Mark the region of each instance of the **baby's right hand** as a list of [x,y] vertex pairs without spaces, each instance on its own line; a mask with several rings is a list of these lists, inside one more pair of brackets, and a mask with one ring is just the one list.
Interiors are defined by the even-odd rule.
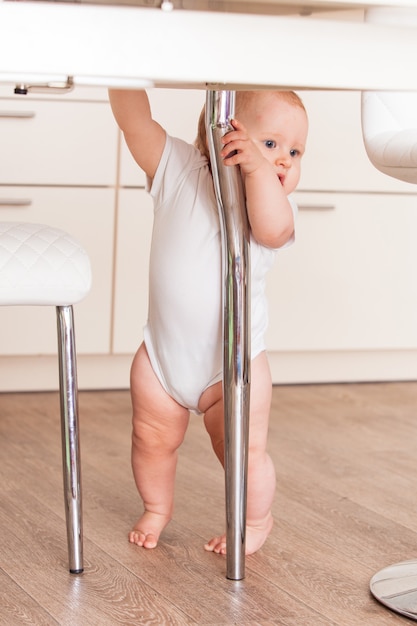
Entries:
[[267,162],[254,142],[249,136],[247,130],[239,121],[235,119],[231,121],[234,128],[222,137],[222,142],[224,146],[220,154],[225,165],[239,165],[242,171],[246,175],[250,175],[262,167],[264,167]]

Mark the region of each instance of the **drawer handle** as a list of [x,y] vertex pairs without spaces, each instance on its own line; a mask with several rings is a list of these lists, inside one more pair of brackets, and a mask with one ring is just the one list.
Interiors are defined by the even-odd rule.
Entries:
[[32,200],[30,199],[19,198],[13,199],[4,198],[0,198],[0,207],[7,206],[13,206],[18,207],[29,206],[32,204]]
[[298,209],[301,210],[305,210],[310,211],[314,210],[321,211],[335,210],[335,205],[328,204],[298,204]]
[[73,77],[68,76],[63,79],[62,77],[56,78],[56,77],[51,80],[46,80],[46,82],[36,83],[17,83],[14,91],[15,94],[26,95],[30,92],[43,93],[65,93],[71,91],[74,86]]
[[0,111],[0,118],[31,118],[35,117],[36,113],[33,111],[12,111],[2,110],[4,111]]

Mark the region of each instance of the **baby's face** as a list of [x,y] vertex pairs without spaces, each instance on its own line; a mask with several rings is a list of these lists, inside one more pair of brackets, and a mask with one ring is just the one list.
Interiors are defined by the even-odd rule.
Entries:
[[301,159],[305,151],[308,128],[308,121],[305,111],[300,107],[276,96],[276,94],[260,93],[258,97],[254,100],[251,107],[247,107],[240,113],[236,114],[237,119],[243,123],[250,137],[256,144],[263,155],[273,166],[287,195],[294,191],[299,181],[301,166]]

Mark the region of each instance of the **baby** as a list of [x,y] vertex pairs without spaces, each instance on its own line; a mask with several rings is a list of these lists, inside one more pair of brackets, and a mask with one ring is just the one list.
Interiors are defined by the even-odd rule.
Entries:
[[[129,540],[139,546],[154,548],[173,514],[174,488],[178,450],[184,438],[191,411],[202,416],[215,453],[223,465],[224,461],[224,430],[222,376],[222,275],[220,226],[205,132],[204,110],[200,118],[198,137],[194,146],[172,137],[152,118],[148,97],[145,91],[109,90],[112,111],[134,158],[147,175],[147,188],[154,201],[154,223],[150,262],[149,311],[143,341],[136,354],[131,368],[132,428],[132,465],[135,481],[145,509],[130,533]],[[232,121],[233,129],[223,137],[222,157],[226,166],[239,166],[243,182],[251,236],[251,380],[246,543],[246,554],[251,554],[263,545],[273,525],[271,510],[275,489],[275,469],[266,449],[272,386],[264,339],[267,322],[267,307],[265,297],[265,275],[274,262],[277,250],[294,239],[294,205],[287,199],[299,182],[301,161],[307,139],[308,123],[306,112],[300,98],[292,91],[242,91],[236,93],[236,119]],[[210,538],[204,549],[221,554],[226,554],[226,537],[223,533]]]

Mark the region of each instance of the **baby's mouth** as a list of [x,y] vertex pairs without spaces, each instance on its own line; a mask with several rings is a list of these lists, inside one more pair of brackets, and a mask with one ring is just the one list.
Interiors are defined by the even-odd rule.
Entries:
[[284,185],[285,177],[286,176],[282,174],[278,174],[278,177],[282,186]]

